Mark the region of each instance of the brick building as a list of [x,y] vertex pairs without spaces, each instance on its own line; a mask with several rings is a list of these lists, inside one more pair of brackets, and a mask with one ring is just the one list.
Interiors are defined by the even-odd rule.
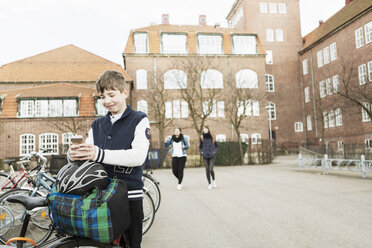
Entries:
[[[316,144],[322,142],[335,146],[342,150],[344,144],[364,144],[367,149],[372,149],[372,130],[371,119],[368,115],[366,110],[371,111],[372,97],[372,2],[365,0],[345,0],[345,7],[324,22],[320,22],[320,26],[304,37],[304,45],[299,53],[300,57],[301,74],[304,109],[305,116],[304,125],[308,144]],[[346,100],[339,96],[347,91],[355,101]],[[364,110],[357,102],[366,106]]]
[[60,48],[4,65],[0,69],[0,158],[21,156],[39,148],[50,148],[54,150],[49,154],[65,154],[68,147],[72,133],[78,133],[86,137],[92,121],[105,113],[96,93],[94,85],[96,80],[102,72],[108,69],[118,70],[124,74],[130,84],[131,80],[121,66],[72,45],[68,45]]
[[[172,135],[174,127],[181,127],[185,136],[198,143],[198,138],[188,107],[188,102],[181,96],[180,89],[201,86],[200,92],[212,89],[221,90],[220,98],[213,99],[214,109],[205,122],[210,126],[218,141],[238,140],[230,122],[231,106],[238,103],[231,101],[233,92],[237,90],[243,91],[249,89],[252,94],[252,99],[244,99],[249,106],[245,114],[247,116],[241,126],[241,139],[251,139],[254,144],[260,140],[269,138],[266,104],[265,65],[265,51],[256,33],[227,28],[223,28],[218,25],[210,26],[206,25],[206,17],[201,15],[199,19],[199,25],[175,25],[169,24],[169,15],[163,15],[163,23],[159,25],[152,25],[147,27],[131,30],[123,55],[126,72],[134,79],[133,106],[149,114],[151,120],[151,103],[148,96],[154,89],[155,85],[161,84],[164,88],[164,93],[169,98],[164,101],[166,118],[174,118],[173,125],[167,128],[165,135]],[[152,123],[152,143],[157,147],[162,144],[163,140],[159,141],[156,123]],[[194,70],[198,69],[196,65],[201,60],[205,61],[209,67],[196,76]],[[186,78],[183,86],[176,85],[174,71]],[[187,61],[195,61],[195,68],[178,66]]]

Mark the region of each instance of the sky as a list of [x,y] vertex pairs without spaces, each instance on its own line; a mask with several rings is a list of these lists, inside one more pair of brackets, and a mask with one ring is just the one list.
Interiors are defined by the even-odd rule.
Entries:
[[[70,44],[74,45],[116,63],[122,65],[122,55],[130,30],[155,24],[161,24],[161,14],[169,14],[170,24],[178,24],[197,25],[200,13],[207,15],[207,25],[213,25],[218,22],[223,27],[227,27],[226,17],[230,10],[235,0],[115,0],[0,0],[0,65],[6,64],[44,52]],[[342,8],[345,4],[345,0],[300,0],[301,30],[303,36],[315,29],[319,24],[319,20],[326,20]]]

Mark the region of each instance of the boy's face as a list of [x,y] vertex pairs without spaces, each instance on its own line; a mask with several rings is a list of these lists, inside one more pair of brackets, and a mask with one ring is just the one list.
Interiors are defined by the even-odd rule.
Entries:
[[109,90],[107,89],[99,95],[101,96],[103,106],[114,115],[119,114],[124,112],[126,108],[126,100],[128,96],[128,90],[126,87],[123,92],[121,92],[117,89],[113,90]]

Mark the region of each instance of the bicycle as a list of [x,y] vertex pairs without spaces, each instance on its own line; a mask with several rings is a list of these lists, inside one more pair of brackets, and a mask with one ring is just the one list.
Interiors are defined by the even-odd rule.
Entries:
[[161,194],[159,186],[159,182],[152,176],[153,172],[153,170],[146,170],[145,174],[144,172],[142,178],[144,185],[145,188],[148,189],[149,192],[154,202],[155,206],[155,212],[157,211],[160,205],[161,199]]

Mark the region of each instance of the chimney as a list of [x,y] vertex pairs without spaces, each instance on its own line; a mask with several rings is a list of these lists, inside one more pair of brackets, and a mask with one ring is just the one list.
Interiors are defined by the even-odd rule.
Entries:
[[323,20],[319,20],[319,26],[320,26],[325,23],[324,22]]
[[163,14],[162,17],[162,24],[169,24],[169,14]]
[[345,5],[347,5],[351,3],[352,2],[354,1],[352,0],[345,0]]
[[206,20],[206,15],[199,15],[199,25],[204,26],[206,26],[207,25]]
[[217,22],[214,24],[214,28],[220,28],[220,24],[221,23]]

